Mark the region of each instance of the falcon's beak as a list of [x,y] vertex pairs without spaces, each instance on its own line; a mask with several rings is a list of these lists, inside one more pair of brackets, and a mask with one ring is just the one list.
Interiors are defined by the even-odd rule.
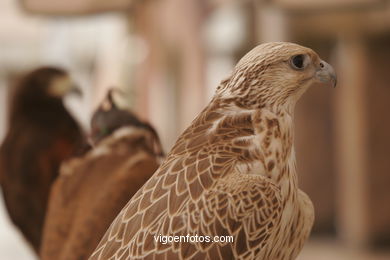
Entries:
[[82,97],[83,95],[83,94],[80,88],[76,85],[72,85],[72,86],[68,93],[71,94],[75,94],[77,96]]
[[82,97],[82,93],[78,86],[75,85],[71,78],[67,76],[64,76],[53,80],[52,84],[49,86],[48,90],[48,94],[51,96],[57,97],[61,97],[61,98],[68,94],[75,94]]
[[317,80],[321,83],[325,84],[329,84],[333,86],[334,87],[336,87],[337,81],[337,77],[335,72],[332,66],[324,61],[321,60],[320,64],[320,68],[317,71],[315,76]]

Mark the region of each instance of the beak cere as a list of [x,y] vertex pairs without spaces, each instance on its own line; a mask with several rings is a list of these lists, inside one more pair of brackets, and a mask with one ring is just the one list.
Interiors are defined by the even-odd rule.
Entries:
[[337,77],[335,72],[332,66],[324,61],[321,61],[320,64],[320,68],[317,70],[316,75],[317,80],[321,83],[328,85],[328,84],[334,86],[332,87],[336,87],[337,81]]

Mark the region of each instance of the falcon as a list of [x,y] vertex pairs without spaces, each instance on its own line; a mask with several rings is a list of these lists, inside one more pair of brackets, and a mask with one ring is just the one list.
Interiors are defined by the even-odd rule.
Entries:
[[[295,154],[293,144],[293,119],[295,102],[312,84],[336,85],[336,77],[333,68],[325,62],[312,50],[293,43],[277,42],[258,45],[240,60],[229,77],[220,83],[211,101],[179,138],[163,163],[150,179],[132,198],[113,222],[90,259],[261,259],[266,260],[295,259],[309,235],[314,218],[312,203],[306,194],[299,189],[295,163]],[[176,236],[180,242],[163,243],[162,236]],[[225,238],[230,235],[234,241]]]
[[5,204],[12,222],[17,226],[36,252],[39,251],[45,214],[50,187],[58,174],[59,167],[62,161],[76,154],[84,139],[83,133],[78,124],[64,106],[62,98],[69,93],[79,93],[79,90],[75,87],[67,73],[62,69],[51,67],[43,67],[30,72],[21,79],[15,90],[11,103],[9,117],[9,127],[3,143],[0,148],[0,182],[5,201]]
[[148,123],[140,121],[134,114],[125,109],[119,109],[112,98],[113,91],[112,89],[94,114],[91,121],[92,135],[91,133],[92,147],[83,157],[78,157],[64,163],[61,168],[60,175],[54,183],[50,197],[49,206],[45,224],[42,246],[40,256],[42,260],[70,260],[87,259],[96,247],[111,223],[125,205],[138,190],[153,174],[160,164],[163,153],[156,131]]

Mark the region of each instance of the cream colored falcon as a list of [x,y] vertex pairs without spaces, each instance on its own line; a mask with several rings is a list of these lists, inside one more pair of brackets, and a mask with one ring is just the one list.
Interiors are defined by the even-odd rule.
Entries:
[[[295,105],[300,96],[314,83],[336,86],[336,76],[332,67],[324,61],[312,50],[293,43],[276,42],[259,45],[241,59],[229,77],[221,82],[211,102],[194,120],[179,138],[163,163],[154,174],[126,205],[111,225],[90,259],[259,259],[266,260],[295,259],[309,235],[314,219],[313,205],[307,195],[299,189],[295,164],[293,122]],[[180,242],[164,243],[160,239],[164,236],[177,236]],[[233,242],[216,242],[217,236],[232,236]],[[195,240],[185,241],[184,236],[199,237]]]

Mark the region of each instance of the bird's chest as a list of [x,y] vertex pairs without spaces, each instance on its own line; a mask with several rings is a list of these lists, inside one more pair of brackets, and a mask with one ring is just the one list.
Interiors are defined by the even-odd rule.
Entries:
[[299,189],[285,201],[285,206],[281,217],[280,224],[273,234],[274,238],[270,240],[271,242],[267,247],[266,253],[266,258],[258,258],[261,259],[288,260],[293,260],[297,257],[309,235],[313,222],[314,211],[312,207],[307,207],[307,204],[303,201]]

